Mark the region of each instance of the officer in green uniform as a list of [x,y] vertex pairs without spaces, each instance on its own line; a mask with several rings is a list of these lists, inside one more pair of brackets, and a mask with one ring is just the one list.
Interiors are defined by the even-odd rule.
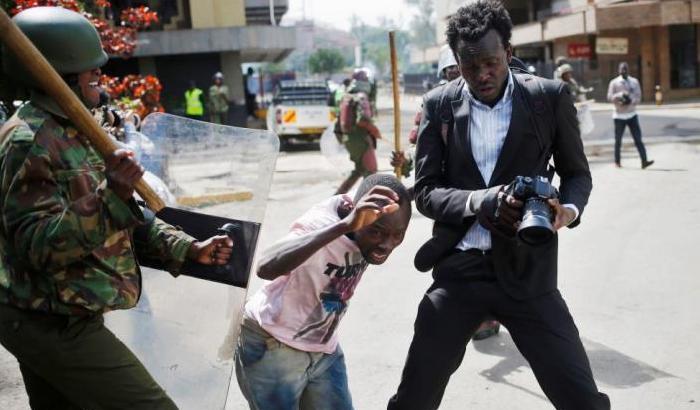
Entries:
[[[200,242],[155,218],[148,220],[133,198],[134,184],[143,176],[143,169],[134,159],[131,151],[119,150],[104,161],[64,114],[57,103],[37,89],[31,89],[31,102],[22,107],[0,130],[0,302],[0,343],[17,358],[32,409],[176,409],[175,405],[128,348],[103,325],[103,312],[134,307],[141,292],[141,276],[137,259],[159,262],[176,276],[185,259],[207,264],[225,264],[231,256],[233,243],[223,235]],[[96,31],[89,21],[79,14],[59,7],[38,7],[25,10],[14,17],[15,22],[45,56],[88,108],[99,104],[98,69],[108,60]],[[7,73],[31,88],[31,81],[11,54],[3,50],[4,67]]]
[[[381,133],[373,122],[373,113],[369,96],[371,85],[365,70],[356,70],[346,94],[341,102],[340,114],[338,120],[341,129],[345,130],[342,137],[345,146],[355,167],[349,176],[341,184],[335,194],[344,194],[350,190],[357,180],[377,172],[377,162],[375,150],[376,146],[376,140],[381,138]],[[353,111],[352,115],[343,115],[344,105]],[[351,119],[353,124],[342,124],[347,119]]]
[[224,77],[221,72],[217,72],[213,77],[214,84],[209,89],[209,102],[210,122],[218,124],[226,124],[227,122],[229,106],[228,95],[229,91],[227,86],[223,84]]

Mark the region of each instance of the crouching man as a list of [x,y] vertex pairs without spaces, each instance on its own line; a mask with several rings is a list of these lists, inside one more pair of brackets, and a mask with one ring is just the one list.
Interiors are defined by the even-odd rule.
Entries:
[[315,206],[293,223],[289,234],[268,250],[261,261],[257,276],[271,281],[262,287],[246,305],[236,357],[236,368],[239,385],[252,409],[290,409],[337,410],[352,409],[343,352],[338,343],[337,329],[356,287],[369,264],[382,264],[403,240],[411,214],[411,200],[405,188],[395,177],[385,174],[375,174],[365,178],[353,200],[344,195],[334,196]]

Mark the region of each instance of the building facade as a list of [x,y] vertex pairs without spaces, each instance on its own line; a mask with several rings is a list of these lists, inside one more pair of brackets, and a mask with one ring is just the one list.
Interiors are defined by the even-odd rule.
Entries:
[[[198,87],[206,90],[212,83],[212,77],[217,72],[222,72],[230,92],[231,108],[229,124],[245,124],[243,63],[279,62],[296,48],[296,28],[277,26],[288,8],[287,0],[150,0],[140,2],[159,12],[160,21],[155,27],[138,35],[138,44],[134,57],[126,60],[113,57],[105,68],[105,72],[112,75],[122,75],[134,73],[157,75],[163,85],[162,101],[168,112],[179,113],[184,107],[183,95],[190,81],[195,81]],[[133,1],[111,1],[115,17],[119,15],[121,4],[133,6]]]
[[[641,80],[644,101],[653,101],[656,85],[660,86],[667,101],[700,96],[700,71],[697,66],[700,59],[700,0],[504,0],[514,24],[512,39],[515,55],[534,65],[540,75],[551,76],[555,58],[563,56],[574,66],[577,80],[595,89],[589,96],[604,101],[609,80],[617,75],[617,66],[622,60],[629,63],[631,75]],[[461,6],[471,1],[436,0],[437,35],[444,39],[447,19]]]

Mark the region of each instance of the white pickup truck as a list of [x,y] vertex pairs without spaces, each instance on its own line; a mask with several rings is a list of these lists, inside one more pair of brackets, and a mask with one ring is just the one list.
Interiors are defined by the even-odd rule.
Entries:
[[301,141],[306,142],[318,140],[325,129],[335,121],[335,114],[328,104],[330,91],[326,83],[322,81],[307,81],[289,80],[280,82],[274,91],[272,105],[267,113],[267,128],[275,132],[280,138],[281,145],[284,146],[291,142]]

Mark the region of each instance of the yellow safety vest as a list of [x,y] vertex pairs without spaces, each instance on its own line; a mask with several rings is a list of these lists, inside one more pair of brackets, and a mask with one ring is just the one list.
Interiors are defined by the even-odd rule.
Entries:
[[201,100],[201,96],[203,92],[200,88],[196,88],[185,92],[186,106],[186,115],[201,116],[204,112],[204,108]]

